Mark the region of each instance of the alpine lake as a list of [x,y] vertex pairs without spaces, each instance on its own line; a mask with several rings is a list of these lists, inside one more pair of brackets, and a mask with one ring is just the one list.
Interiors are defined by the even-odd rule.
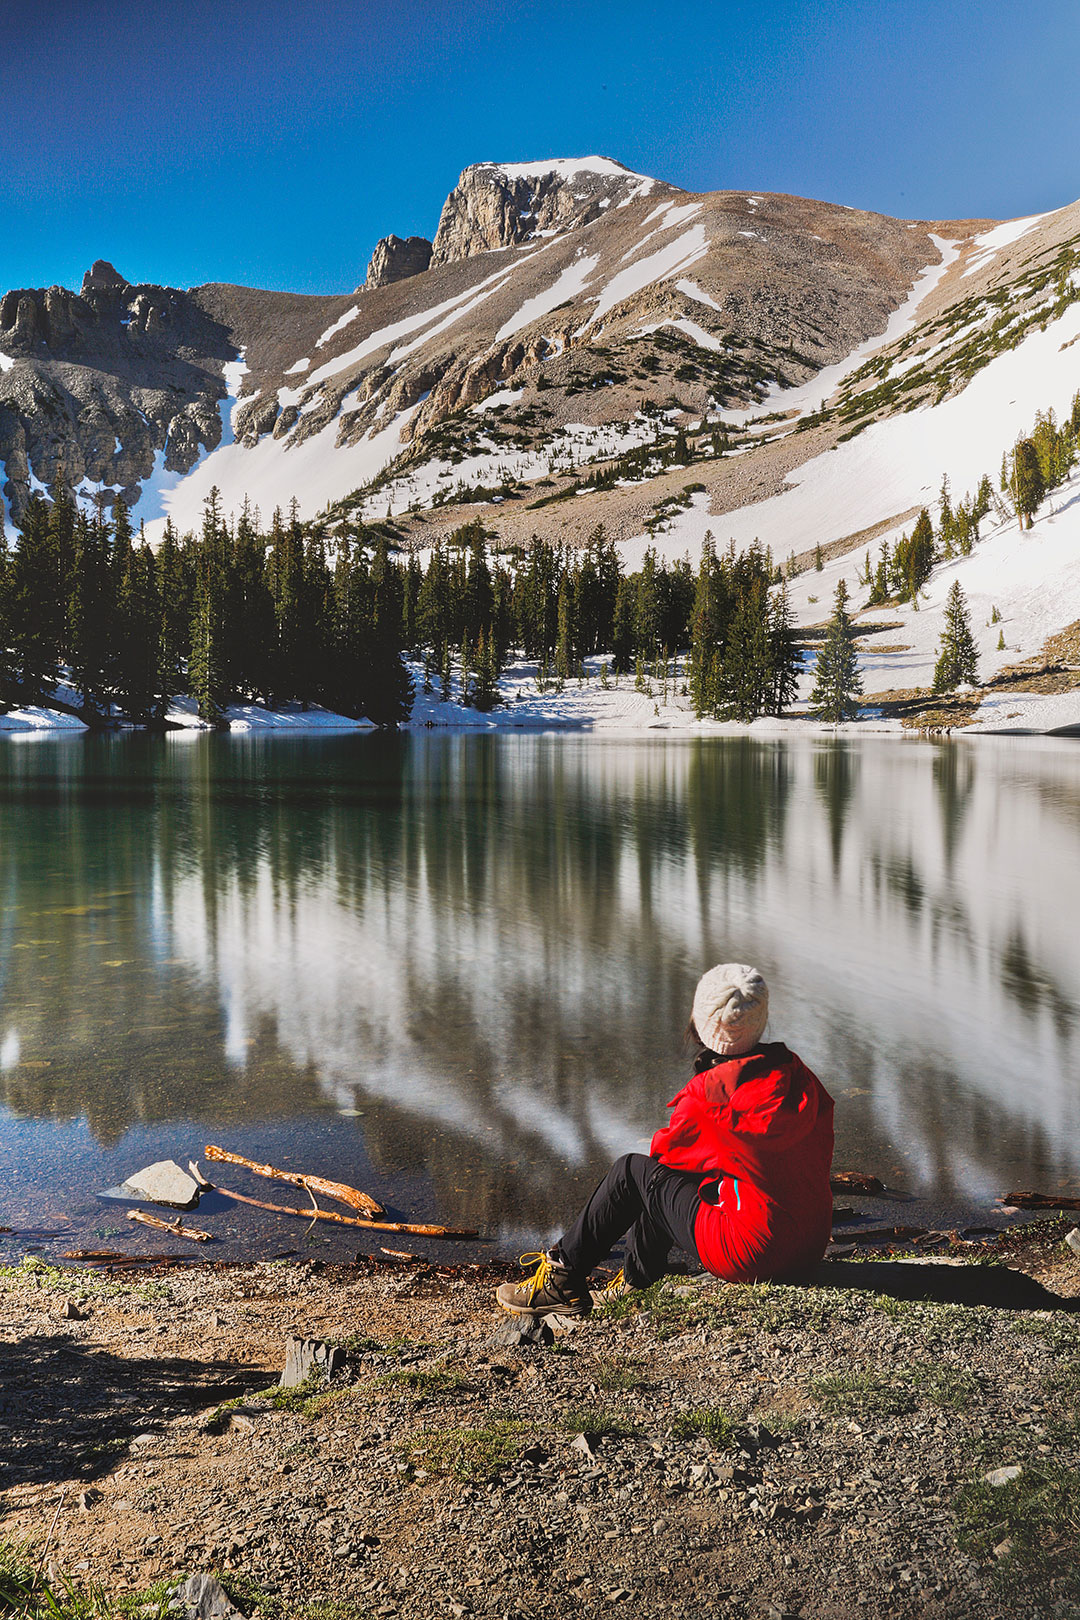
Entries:
[[460,1243],[299,1221],[208,1194],[186,1220],[214,1233],[203,1258],[344,1257],[386,1249],[448,1259],[515,1254],[550,1239],[617,1153],[646,1146],[690,1068],[682,1040],[697,975],[721,959],[757,964],[771,985],[770,1038],[786,1040],[836,1097],[837,1167],[877,1174],[891,1196],[847,1199],[872,1224],[1008,1226],[996,1200],[1016,1188],[1080,1195],[1080,744],[1066,739],[637,738],[425,732],[408,734],[31,738],[0,743],[0,1228],[0,1258],[88,1249],[152,1254],[196,1247],[132,1224],[102,1192],[156,1159],[201,1160],[204,1173],[247,1195],[307,1210],[307,1193],[205,1160],[205,1144],[365,1188],[401,1219],[478,1228],[480,1241]]

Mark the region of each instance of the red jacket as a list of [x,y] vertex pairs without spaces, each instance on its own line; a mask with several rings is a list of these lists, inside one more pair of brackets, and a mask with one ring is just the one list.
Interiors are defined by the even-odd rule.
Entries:
[[781,1043],[769,1043],[744,1056],[716,1060],[716,1065],[697,1074],[672,1101],[670,1123],[654,1135],[650,1154],[673,1168],[702,1172],[702,1201],[694,1234],[702,1263],[711,1273],[737,1283],[798,1276],[822,1259],[831,1235],[832,1211],[830,1172],[833,1148],[833,1101],[813,1073]]

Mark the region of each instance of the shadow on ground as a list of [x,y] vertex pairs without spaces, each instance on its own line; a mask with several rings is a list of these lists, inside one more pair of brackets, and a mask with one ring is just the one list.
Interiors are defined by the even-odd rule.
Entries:
[[1016,1310],[1043,1310],[1074,1314],[1080,1313],[1080,1299],[1058,1296],[1024,1273],[1002,1265],[957,1265],[930,1262],[878,1261],[853,1262],[822,1261],[809,1279],[810,1285],[865,1291],[908,1301],[923,1301]]
[[163,1358],[132,1359],[75,1347],[61,1335],[42,1335],[0,1345],[0,1491],[25,1484],[65,1480],[88,1481],[110,1470],[136,1435],[158,1429],[179,1416],[212,1406],[250,1389],[259,1379],[258,1373],[234,1363]]

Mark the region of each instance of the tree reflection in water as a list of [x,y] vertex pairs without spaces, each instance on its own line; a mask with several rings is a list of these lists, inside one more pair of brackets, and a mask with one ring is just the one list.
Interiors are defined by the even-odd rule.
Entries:
[[[446,1215],[510,1235],[548,1229],[613,1154],[644,1142],[685,1073],[679,1043],[695,979],[705,965],[730,957],[758,962],[773,984],[774,1030],[807,1058],[838,1097],[839,1157],[954,1205],[984,1200],[1010,1182],[1072,1183],[1080,1167],[1077,1045],[1080,756],[1072,743],[617,739],[439,734],[401,737],[104,739],[5,747],[0,753],[0,967],[4,991],[0,1038],[0,1146],[18,1118],[89,1122],[102,1172],[135,1126],[166,1141],[177,1123],[225,1132],[241,1152],[256,1129],[289,1127],[329,1174],[347,1171],[362,1149],[385,1188],[419,1190]],[[50,1177],[65,1176],[62,1131]]]

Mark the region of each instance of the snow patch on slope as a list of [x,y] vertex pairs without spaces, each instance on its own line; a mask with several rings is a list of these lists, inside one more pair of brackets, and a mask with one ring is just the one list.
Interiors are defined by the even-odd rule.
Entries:
[[302,518],[311,518],[328,503],[346,496],[373,478],[401,449],[401,432],[417,407],[413,406],[398,414],[386,428],[353,444],[339,447],[336,442],[339,424],[336,419],[302,442],[284,444],[267,435],[250,449],[232,442],[207,455],[176,489],[165,494],[163,518],[147,526],[148,539],[159,541],[167,515],[180,533],[199,526],[203,505],[211,487],[218,486],[224,513],[238,511],[247,496],[266,514],[296,498]]
[[1001,249],[1019,240],[1047,218],[1050,214],[1039,214],[1015,220],[1008,221],[975,238],[974,245],[977,250],[965,268],[961,279],[965,279],[989,263]]
[[[375,330],[350,350],[324,363],[308,377],[304,387],[313,387],[410,334],[425,328],[420,344],[444,329],[482,300],[480,294],[486,289],[496,290],[494,284],[507,277],[507,268],[503,267],[480,283],[476,289],[469,289],[439,304],[405,317],[385,327]],[[396,351],[399,355],[410,351],[405,349]]]
[[354,321],[360,312],[360,305],[354,305],[325,330],[316,341],[315,347],[319,348],[324,346],[340,331]]
[[606,284],[599,297],[596,309],[580,330],[584,330],[607,313],[612,307],[658,280],[669,279],[706,254],[708,247],[704,224],[698,224],[662,248],[612,277]]
[[525,301],[514,315],[503,324],[496,334],[496,342],[501,341],[555,309],[561,304],[580,293],[587,284],[599,260],[598,255],[590,255],[577,260],[561,272],[549,288]]
[[903,336],[917,323],[919,308],[959,256],[959,243],[935,236],[930,236],[941,255],[939,262],[926,266],[915,279],[908,297],[893,311],[883,332],[868,339],[842,360],[817,372],[808,382],[793,388],[784,388],[772,382],[763,401],[752,407],[726,413],[727,420],[737,424],[745,423],[770,405],[779,405],[802,414],[819,410],[848,376],[879,350]]

